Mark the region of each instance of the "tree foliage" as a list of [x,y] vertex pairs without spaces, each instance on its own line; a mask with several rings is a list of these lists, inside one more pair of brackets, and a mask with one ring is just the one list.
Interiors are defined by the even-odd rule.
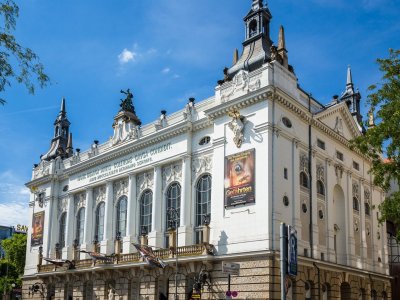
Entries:
[[[49,78],[44,72],[44,66],[40,63],[39,58],[31,49],[26,48],[19,44],[14,35],[12,34],[16,27],[16,21],[19,15],[19,8],[13,0],[4,0],[0,2],[0,92],[4,92],[7,87],[11,86],[11,83],[15,81],[18,83],[25,85],[29,92],[33,94],[35,90],[35,84],[39,84],[41,88],[49,82]],[[2,97],[0,97],[0,104],[3,104],[7,101]]]
[[26,256],[27,238],[26,234],[15,234],[10,238],[6,239],[2,241],[2,247],[5,252],[5,259],[11,264],[15,267],[16,272],[20,275],[22,275],[24,271],[25,261]]
[[[386,191],[388,191],[392,183],[397,187],[400,182],[400,50],[389,49],[389,58],[382,59],[378,59],[379,68],[383,75],[380,83],[369,86],[368,102],[371,106],[371,111],[375,116],[375,126],[371,127],[367,130],[366,134],[357,138],[353,142],[353,146],[358,149],[365,155],[371,159],[372,165],[370,172],[374,175],[374,184],[381,187]],[[400,229],[400,192],[396,191],[387,196],[385,200],[379,207],[381,213],[380,222],[388,221],[393,222],[396,227]],[[397,238],[400,242],[400,230],[397,230]],[[386,156],[386,160],[381,158]]]

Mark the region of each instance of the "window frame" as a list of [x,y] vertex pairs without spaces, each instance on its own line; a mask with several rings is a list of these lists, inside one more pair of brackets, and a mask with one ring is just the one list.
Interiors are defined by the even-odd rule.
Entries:
[[[140,196],[139,201],[139,225],[140,234],[142,234],[143,230],[142,231],[143,227],[146,227],[146,233],[148,234],[152,229],[152,216],[153,196],[153,191],[150,189],[145,189]],[[145,210],[144,211],[145,206],[147,207],[150,206],[148,214],[144,214]],[[144,204],[144,200],[150,200],[148,201],[150,202],[145,205]],[[147,220],[146,222],[143,220]],[[150,195],[150,197],[147,196]]]
[[[84,242],[85,223],[85,215],[86,209],[85,207],[81,207],[76,215],[76,224],[75,239],[77,240],[78,244],[78,245],[82,245]],[[82,214],[83,211],[83,216]]]
[[[105,222],[104,217],[105,219],[105,203],[106,202],[102,201],[97,205],[95,212],[95,226],[94,230],[95,238],[96,238],[98,242],[102,241],[104,237]],[[100,208],[102,208],[102,212],[103,212],[102,216],[99,215],[100,212]],[[100,231],[100,226],[102,227],[102,231]],[[100,220],[101,222],[103,224],[100,224]],[[99,218],[102,217],[102,219]]]

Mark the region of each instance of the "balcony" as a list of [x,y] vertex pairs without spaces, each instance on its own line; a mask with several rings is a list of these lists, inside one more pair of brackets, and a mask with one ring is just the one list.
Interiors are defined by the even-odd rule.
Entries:
[[[110,258],[109,262],[99,261],[95,262],[91,259],[78,260],[74,262],[75,270],[91,269],[96,266],[117,265],[130,265],[133,263],[139,263],[143,262],[143,260],[138,252],[133,253],[116,255]],[[202,244],[178,247],[177,250],[178,259],[181,258],[201,256],[213,255],[214,251],[214,246],[206,243]],[[38,265],[38,273],[64,272],[69,268],[65,266],[61,267],[57,267],[52,264],[46,264],[44,265]],[[161,249],[153,251],[156,257],[164,260],[177,257],[173,247],[172,247],[168,249]]]

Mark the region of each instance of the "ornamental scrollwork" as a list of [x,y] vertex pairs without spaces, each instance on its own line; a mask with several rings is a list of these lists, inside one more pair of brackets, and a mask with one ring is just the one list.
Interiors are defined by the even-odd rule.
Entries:
[[357,183],[353,182],[352,187],[353,197],[355,197],[359,198],[359,185]]
[[170,183],[174,181],[176,181],[180,182],[182,178],[182,168],[181,164],[173,164],[163,168],[163,170],[162,174],[164,186],[166,186]]
[[106,197],[106,186],[104,185],[102,186],[101,186],[93,188],[93,200],[94,198],[93,204],[95,208],[100,202],[105,201]]
[[113,185],[113,196],[114,202],[120,197],[124,195],[127,196],[128,194],[128,178],[125,178],[114,182]]
[[365,187],[364,192],[365,201],[366,200],[370,200],[370,197],[371,193],[368,187]]
[[75,195],[74,196],[74,202],[75,212],[77,212],[80,208],[85,207],[86,207],[86,193],[84,192],[82,192]]
[[212,169],[212,157],[211,155],[209,156],[205,156],[194,158],[192,161],[192,172],[193,178],[196,178],[199,174],[206,173],[211,173]]
[[42,161],[41,161],[39,165],[34,169],[34,176],[33,174],[34,179],[41,177],[46,176],[50,174],[50,166],[48,162]]
[[154,172],[146,172],[139,175],[138,174],[137,181],[137,187],[138,195],[142,193],[143,191],[147,189],[151,189],[152,191],[154,184]]

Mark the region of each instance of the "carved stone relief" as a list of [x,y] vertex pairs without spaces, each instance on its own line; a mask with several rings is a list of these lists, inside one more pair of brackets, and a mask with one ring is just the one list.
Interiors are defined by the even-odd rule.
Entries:
[[95,187],[93,190],[93,199],[94,199],[93,203],[93,207],[95,207],[101,202],[106,200],[106,187],[104,184],[103,186]]
[[34,179],[48,175],[49,175],[50,171],[50,166],[48,162],[42,161],[41,161],[39,165],[35,168],[34,173]]
[[210,173],[212,170],[212,156],[210,155],[208,156],[197,157],[192,160],[192,177],[193,179],[197,178],[200,174],[208,172]]
[[58,218],[62,213],[67,212],[68,208],[68,197],[62,197],[64,198],[59,198],[58,201]]
[[300,156],[300,172],[304,171],[305,172],[308,174],[309,172],[309,164],[307,155],[303,153],[301,153]]
[[224,102],[229,101],[230,97],[237,91],[241,90],[242,91],[246,91],[248,88],[250,80],[249,74],[250,73],[244,70],[240,70],[234,77],[232,81],[232,88],[228,90],[230,91],[224,92],[222,93],[221,97],[221,101]]
[[176,163],[165,167],[163,167],[162,175],[163,181],[163,186],[167,186],[169,184],[174,181],[176,181],[180,182],[182,178],[182,168],[181,163]]
[[246,118],[243,116],[241,116],[239,111],[238,110],[234,110],[228,113],[228,115],[232,118],[231,122],[228,123],[228,127],[230,128],[234,135],[234,136],[233,140],[238,149],[239,148],[240,148],[244,140],[244,129],[246,122]]
[[85,207],[86,207],[86,194],[87,193],[84,192],[74,195],[74,202],[75,212],[77,212],[80,208]]
[[359,193],[359,187],[358,183],[354,182],[353,181],[352,187],[353,197],[355,197],[359,198],[360,194]]
[[365,200],[370,200],[370,194],[371,194],[369,189],[370,188],[366,187],[364,189],[364,194]]
[[325,181],[325,173],[324,166],[322,164],[318,164],[316,168],[317,172],[316,170],[317,176],[317,180],[319,180],[323,182]]
[[342,178],[343,174],[343,170],[344,171],[342,166],[340,164],[336,164],[335,167],[335,172],[337,179],[338,184]]
[[114,182],[113,185],[113,194],[114,204],[117,199],[123,195],[127,196],[128,194],[128,178],[125,178]]
[[141,174],[137,176],[137,193],[138,195],[142,193],[143,191],[147,189],[151,189],[152,191],[154,184],[154,172],[150,171]]

